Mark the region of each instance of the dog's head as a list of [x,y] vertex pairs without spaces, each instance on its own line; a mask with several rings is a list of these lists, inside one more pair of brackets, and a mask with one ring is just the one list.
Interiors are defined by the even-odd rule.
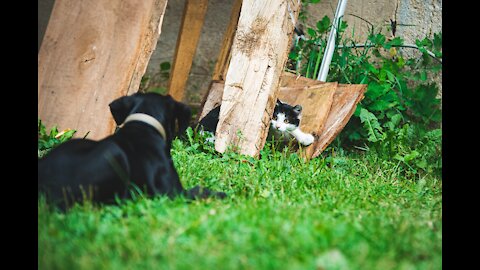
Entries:
[[142,113],[147,114],[153,117],[162,124],[166,132],[167,140],[169,145],[174,137],[183,134],[188,127],[191,116],[191,111],[188,106],[180,102],[175,101],[170,95],[162,95],[154,93],[137,93],[129,96],[124,96],[115,100],[109,104],[110,110],[117,125],[121,125],[130,114],[137,113]]

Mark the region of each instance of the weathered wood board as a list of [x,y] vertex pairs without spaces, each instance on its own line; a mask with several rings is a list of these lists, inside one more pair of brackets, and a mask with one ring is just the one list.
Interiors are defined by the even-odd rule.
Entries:
[[151,55],[157,44],[167,0],[122,1],[92,0],[77,1],[71,0],[54,1],[55,2],[38,57],[38,117],[49,127],[56,125],[61,129],[71,128],[77,130],[76,137],[82,137],[88,132],[88,139],[100,139],[114,132],[115,124],[109,110],[108,104],[118,97],[131,94],[137,91]]
[[311,158],[317,148],[318,143],[318,139],[321,135],[323,131],[332,106],[334,94],[338,84],[337,82],[331,82],[301,87],[297,86],[293,87],[281,87],[278,98],[282,101],[284,101],[292,105],[301,105],[303,109],[302,110],[300,128],[303,132],[311,133],[314,135],[315,139],[314,143],[304,148],[305,157]]
[[197,122],[208,114],[211,110],[220,105],[221,105],[223,93],[224,85],[224,81],[212,81],[210,85],[210,90],[209,88],[208,94],[204,100],[203,105],[201,105],[201,107],[196,119]]
[[356,105],[363,99],[367,85],[363,84],[339,84],[335,91],[333,102],[322,133],[316,143],[315,150],[312,155],[312,158],[316,157],[330,144],[346,125],[356,109]]
[[177,40],[176,48],[168,85],[168,93],[175,99],[181,102],[184,96],[186,83],[187,83],[197,46],[203,25],[208,4],[208,0],[186,0],[180,30]]
[[293,34],[293,30],[300,7],[300,1],[268,0],[263,1],[243,0],[239,20],[232,47],[231,59],[225,80],[219,119],[216,134],[215,149],[220,152],[224,152],[229,146],[238,152],[246,155],[257,156],[264,145],[268,130],[270,118],[277,98],[279,81],[284,68]]

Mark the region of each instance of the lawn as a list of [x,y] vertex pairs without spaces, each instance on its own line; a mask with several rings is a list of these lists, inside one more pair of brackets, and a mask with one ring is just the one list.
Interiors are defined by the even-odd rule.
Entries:
[[372,151],[346,152],[330,148],[319,157],[308,162],[303,161],[298,155],[272,149],[269,145],[263,150],[260,160],[231,153],[216,154],[211,147],[175,139],[172,151],[174,163],[186,188],[199,184],[228,193],[228,199],[187,202],[182,198],[171,200],[165,197],[145,198],[140,195],[133,201],[125,201],[117,205],[101,206],[88,204],[78,205],[66,213],[56,212],[39,197],[38,210],[38,253],[39,269],[327,269],[442,269],[442,181],[440,175],[411,173],[396,159],[388,160],[381,158]]

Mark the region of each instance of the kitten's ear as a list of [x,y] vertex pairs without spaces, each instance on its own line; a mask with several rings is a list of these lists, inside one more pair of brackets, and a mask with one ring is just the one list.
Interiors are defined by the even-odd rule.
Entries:
[[285,103],[281,102],[278,98],[276,104],[276,106],[278,106],[283,104]]
[[297,105],[293,107],[293,110],[297,115],[301,113],[302,109],[302,106],[301,105]]

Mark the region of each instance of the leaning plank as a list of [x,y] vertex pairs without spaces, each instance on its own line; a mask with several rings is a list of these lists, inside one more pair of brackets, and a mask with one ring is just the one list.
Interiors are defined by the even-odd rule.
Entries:
[[207,95],[200,110],[199,111],[197,118],[197,122],[198,122],[210,112],[210,111],[216,107],[221,105],[224,86],[224,82],[222,81],[212,81]]
[[363,84],[357,84],[351,85],[343,84],[339,84],[335,91],[333,104],[328,117],[326,121],[324,129],[316,145],[315,151],[312,155],[312,158],[316,157],[329,145],[345,126],[354,112],[358,103],[363,99],[367,85]]
[[69,128],[77,130],[76,136],[83,136],[89,131],[88,139],[100,139],[114,132],[115,124],[110,114],[108,104],[118,97],[136,92],[147,66],[148,61],[156,45],[160,31],[167,0],[147,0],[141,1],[127,0],[123,1],[93,0],[76,1],[72,0],[55,1],[47,29],[38,56],[38,116],[48,126],[57,125],[61,129]]
[[313,134],[315,138],[314,143],[304,149],[303,153],[307,159],[310,159],[313,155],[317,148],[319,143],[318,139],[323,132],[326,121],[330,113],[334,98],[333,99],[338,83],[336,82],[330,82],[326,83],[321,83],[302,86],[289,86],[280,88],[279,99],[292,105],[296,105],[298,104],[302,106],[302,116],[300,124],[300,127],[302,131]]
[[222,102],[216,134],[215,149],[220,152],[224,152],[229,146],[238,152],[246,155],[257,156],[265,143],[266,136],[268,131],[268,124],[277,98],[280,76],[286,61],[290,43],[292,39],[294,24],[300,8],[300,1],[270,0],[263,1],[245,0],[243,2],[236,32],[232,47],[232,55],[225,81],[225,85],[222,98]]
[[290,72],[286,71],[282,73],[282,75],[280,83],[280,87],[289,87],[294,88],[298,87],[313,86],[323,84],[324,82],[307,78]]
[[180,31],[177,39],[176,48],[168,85],[169,93],[172,97],[179,101],[183,100],[186,85],[199,39],[204,21],[205,15],[207,10],[208,0],[187,0],[185,4]]

